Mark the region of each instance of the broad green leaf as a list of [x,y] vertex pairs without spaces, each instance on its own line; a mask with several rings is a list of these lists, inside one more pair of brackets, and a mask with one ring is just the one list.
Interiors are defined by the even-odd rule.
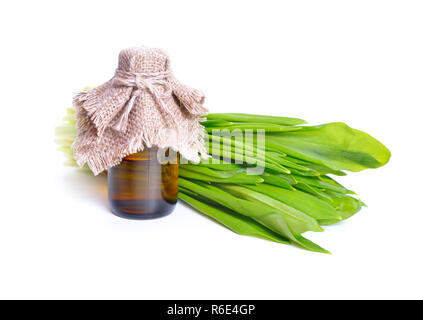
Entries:
[[309,185],[304,183],[298,183],[294,185],[294,188],[298,190],[301,190],[317,197],[324,200],[331,202],[332,200],[332,198],[325,193],[323,189],[320,189]]
[[295,169],[303,171],[315,171],[308,167],[291,161],[282,156],[280,156],[276,153],[272,152],[266,152],[265,157],[266,155],[266,158],[275,162],[283,166],[287,167],[291,169]]
[[[264,161],[258,158],[253,157],[243,154],[236,153],[234,150],[229,150],[227,154],[226,155],[232,157],[230,159],[224,158],[223,158],[226,154],[221,153],[222,158],[226,161],[232,160],[237,161],[235,160],[240,160],[246,163],[254,164],[254,163],[265,166],[265,168],[273,170],[274,172],[283,173],[288,173],[288,175],[291,171],[289,169],[282,166],[278,164],[266,161]],[[209,148],[209,153],[212,154],[214,150],[213,149],[212,145],[210,145]],[[216,156],[218,155],[213,155]]]
[[331,197],[332,201],[328,203],[336,209],[338,213],[342,218],[344,220],[349,218],[359,211],[363,205],[364,205],[362,201],[351,196],[334,192],[327,191],[326,193]]
[[270,134],[266,136],[266,143],[270,146],[276,146],[282,151],[290,156],[318,164],[324,165],[336,170],[360,171],[367,168],[377,168],[387,163],[390,157],[390,152],[384,145],[366,133],[349,127],[343,123],[330,123],[325,125],[305,127],[301,130],[296,132],[289,132],[278,134]]
[[[355,192],[346,188],[342,185],[330,177],[325,175],[322,175],[317,178],[326,184],[326,185],[328,184],[348,191],[345,193],[352,194],[356,194]],[[337,191],[335,190],[334,190],[332,191]],[[328,189],[327,187],[326,189]],[[343,193],[342,191],[341,193]]]
[[[213,163],[217,160],[216,159],[211,157],[206,159],[202,159],[200,163],[198,164],[193,164],[193,165],[210,168],[211,169],[221,171],[233,171],[238,170],[243,168],[242,166],[234,163],[228,162],[222,159],[219,159],[219,163]],[[187,165],[191,165],[193,163],[191,163]],[[180,165],[183,166],[185,165]]]
[[288,190],[264,184],[254,186],[244,186],[247,188],[254,191],[262,193],[286,204],[318,220],[325,219],[337,219],[339,222],[342,218],[333,207],[326,202],[315,197],[307,193],[297,190]]
[[340,176],[344,176],[347,174],[344,172],[339,170],[335,170],[323,165],[311,163],[310,162],[294,158],[287,156],[286,159],[296,163],[301,164],[320,173],[322,175],[328,174],[332,174]]
[[290,190],[294,190],[294,187],[285,179],[279,176],[267,173],[265,173],[260,176],[263,178],[265,184],[267,184],[276,186],[284,188]]
[[237,234],[251,236],[275,242],[289,244],[289,240],[275,233],[251,219],[237,213],[221,207],[217,207],[207,203],[199,201],[183,192],[179,192],[179,198],[197,210],[223,225]]
[[305,171],[304,170],[300,170],[292,168],[290,168],[292,174],[299,176],[310,177],[318,177],[320,175],[319,172],[318,172],[314,170],[309,168],[309,170]]
[[[275,209],[283,215],[284,219],[294,234],[300,234],[307,231],[312,231],[319,232],[323,231],[314,218],[276,199],[258,191],[255,189],[248,188],[247,186],[243,187],[235,185],[220,185],[221,188],[235,195],[254,202],[258,202]],[[269,188],[276,188],[271,186],[265,185]]]
[[209,182],[230,183],[249,184],[256,184],[260,183],[264,181],[260,176],[256,175],[248,175],[244,172],[233,175],[229,178],[223,178],[215,177],[207,175],[197,172],[185,169],[183,166],[179,170],[179,176],[186,178],[204,181]]
[[223,127],[228,126],[234,124],[231,122],[220,120],[208,120],[206,121],[202,121],[201,124],[205,127]]
[[205,128],[206,132],[211,133],[215,130],[220,130],[225,129],[234,130],[238,129],[242,131],[249,130],[254,130],[261,129],[266,131],[267,132],[286,132],[297,131],[302,130],[302,127],[291,127],[278,125],[267,123],[234,123],[234,124],[222,127],[207,127]]
[[[284,179],[289,183],[292,185],[294,185],[298,183],[298,182],[293,175],[289,174],[282,173],[278,174],[275,175],[283,179]],[[267,171],[265,172],[267,172],[271,174],[272,174],[271,172]]]
[[300,235],[296,235],[295,237],[297,241],[296,244],[298,244],[302,247],[310,251],[318,252],[320,253],[331,254],[330,252],[316,244],[310,240]]
[[228,178],[232,177],[237,174],[246,171],[245,168],[236,168],[236,170],[214,170],[210,168],[204,166],[192,164],[187,164],[179,166],[182,169],[187,170],[214,177],[221,178]]
[[321,179],[314,177],[307,177],[295,175],[293,175],[298,182],[298,183],[302,183],[315,187],[325,190],[329,190],[345,194],[350,193],[351,193],[351,191],[339,185],[335,185],[321,180]]
[[308,123],[302,119],[285,117],[270,116],[250,114],[240,113],[211,113],[207,115],[207,119],[214,119],[230,121],[237,122],[255,122],[276,124],[283,125],[296,125]]
[[327,251],[314,244],[311,242],[305,241],[298,235],[294,235],[292,231],[285,221],[282,214],[275,209],[269,206],[239,198],[232,195],[215,186],[202,183],[194,183],[188,180],[179,178],[179,183],[183,188],[196,190],[195,192],[222,205],[227,208],[243,215],[249,217],[283,237],[287,238],[308,250],[327,253]]

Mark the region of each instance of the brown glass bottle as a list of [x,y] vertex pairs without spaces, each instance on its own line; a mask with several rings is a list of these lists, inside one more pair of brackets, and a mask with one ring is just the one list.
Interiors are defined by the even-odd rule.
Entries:
[[158,152],[158,148],[150,148],[138,153],[126,156],[120,164],[108,170],[108,195],[111,208],[116,215],[126,218],[135,219],[151,219],[161,217],[171,213],[176,205],[178,192],[178,158],[176,154],[174,159],[165,164],[160,163],[157,156]]

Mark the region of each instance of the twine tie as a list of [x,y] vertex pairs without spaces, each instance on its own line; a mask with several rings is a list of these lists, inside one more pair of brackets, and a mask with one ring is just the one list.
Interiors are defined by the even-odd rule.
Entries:
[[[169,110],[166,104],[166,102],[172,94],[172,90],[167,80],[171,75],[170,71],[151,73],[140,73],[126,72],[118,69],[116,70],[114,80],[116,85],[120,85],[130,87],[134,87],[135,89],[132,93],[131,98],[126,105],[124,111],[115,124],[113,128],[119,131],[126,131],[130,111],[132,110],[136,98],[140,96],[144,89],[151,93],[153,98],[160,106],[166,112],[173,117],[173,115]],[[158,88],[164,88],[162,93]]]

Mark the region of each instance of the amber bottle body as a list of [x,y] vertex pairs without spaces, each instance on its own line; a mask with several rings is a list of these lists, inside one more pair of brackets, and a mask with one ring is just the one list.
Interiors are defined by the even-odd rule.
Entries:
[[117,215],[125,218],[136,219],[151,219],[161,217],[171,213],[176,205],[178,192],[178,157],[176,154],[173,159],[166,158],[166,162],[158,158],[159,149],[155,148],[149,148],[138,153],[126,156],[120,164],[108,170],[108,194],[111,210]]

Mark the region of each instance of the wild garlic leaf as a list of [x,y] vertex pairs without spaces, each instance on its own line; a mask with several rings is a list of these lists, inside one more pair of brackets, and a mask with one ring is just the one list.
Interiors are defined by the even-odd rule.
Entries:
[[339,221],[343,219],[342,218],[333,207],[326,202],[300,190],[288,190],[268,185],[263,184],[255,186],[246,186],[246,188],[262,193],[286,204],[318,220],[325,219],[335,219]]
[[183,189],[179,194],[179,198],[189,205],[236,233],[242,235],[246,235],[280,243],[289,244],[289,240],[273,232],[250,218],[244,216],[224,208],[215,206],[198,200],[186,194]]
[[347,170],[355,172],[370,168],[377,168],[387,163],[390,157],[390,151],[381,143],[366,133],[352,128],[343,123],[330,123],[324,125],[304,127],[300,131],[275,134],[270,134],[266,138],[266,145],[268,140],[271,147],[276,145],[280,150],[293,157],[308,161],[314,163],[324,165],[335,170]]
[[303,124],[308,123],[304,120],[296,118],[283,117],[260,115],[240,113],[210,113],[207,115],[207,119],[214,120],[214,119],[230,121],[237,122],[249,122],[266,123],[284,125],[289,126]]

